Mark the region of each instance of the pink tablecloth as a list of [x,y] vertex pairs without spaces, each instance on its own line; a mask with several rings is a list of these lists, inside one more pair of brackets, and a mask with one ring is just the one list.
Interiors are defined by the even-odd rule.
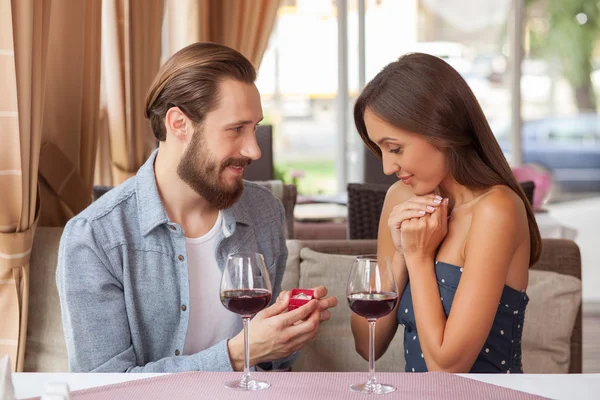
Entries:
[[[188,372],[122,383],[73,392],[70,397],[74,400],[127,400],[136,399],[153,400],[164,399],[171,400],[224,399],[275,399],[279,400],[300,399],[365,399],[364,395],[351,392],[349,386],[354,383],[364,382],[367,373],[254,373],[256,378],[268,381],[273,386],[260,392],[241,393],[225,388],[222,383],[241,377],[240,373]],[[383,373],[377,374],[379,382],[393,384],[399,389],[383,397],[387,398],[418,399],[458,399],[462,400],[509,399],[545,399],[538,396],[445,373]]]

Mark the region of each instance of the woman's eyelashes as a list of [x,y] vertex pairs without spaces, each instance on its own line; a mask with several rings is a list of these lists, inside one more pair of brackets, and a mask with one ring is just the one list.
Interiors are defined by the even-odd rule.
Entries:
[[389,148],[389,150],[388,151],[393,154],[400,154],[402,151],[402,147],[398,147],[394,148]]

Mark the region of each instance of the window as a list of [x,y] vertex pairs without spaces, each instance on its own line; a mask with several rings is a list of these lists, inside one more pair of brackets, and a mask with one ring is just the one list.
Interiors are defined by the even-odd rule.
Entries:
[[494,2],[462,0],[407,0],[403,1],[387,0],[368,0],[366,15],[366,73],[368,82],[382,67],[408,52],[422,52],[437,56],[445,60],[459,72],[468,83],[476,96],[489,120],[510,121],[510,111],[511,97],[508,83],[507,62],[507,24],[511,2],[507,0],[498,0]]
[[335,192],[337,188],[335,163],[337,126],[335,105],[337,93],[337,17],[335,2],[321,1],[298,0],[283,2],[280,7],[275,27],[258,73],[257,85],[261,93],[265,118],[264,124],[272,124],[274,128],[274,160],[279,176],[289,181],[297,175],[298,191],[303,194],[322,194]]
[[597,195],[600,184],[600,157],[598,153],[600,125],[597,95],[600,89],[600,9],[596,1],[582,0],[561,1],[547,0],[532,0],[527,2],[524,35],[524,56],[521,81],[522,95],[522,117],[525,129],[529,123],[537,125],[535,136],[528,151],[523,153],[525,163],[543,160],[543,164],[553,175],[555,188],[551,198],[552,202],[564,201],[583,196]]

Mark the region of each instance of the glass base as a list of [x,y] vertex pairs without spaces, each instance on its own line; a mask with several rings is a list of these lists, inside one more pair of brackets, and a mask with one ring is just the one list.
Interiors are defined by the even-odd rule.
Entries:
[[266,382],[252,379],[247,381],[241,380],[232,381],[225,383],[225,387],[235,390],[242,391],[256,391],[265,389],[271,386]]
[[395,391],[397,389],[394,386],[385,384],[367,382],[362,384],[355,384],[350,386],[351,390],[355,392],[367,394],[375,394],[377,395],[390,393]]

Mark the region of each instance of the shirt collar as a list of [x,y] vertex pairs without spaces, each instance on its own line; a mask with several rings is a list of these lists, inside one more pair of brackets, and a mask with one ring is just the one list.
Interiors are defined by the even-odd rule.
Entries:
[[[159,150],[160,149],[156,149],[138,171],[136,178],[137,205],[139,218],[140,230],[143,236],[147,235],[159,225],[166,224],[170,222],[167,214],[160,197],[158,191],[154,169],[154,163]],[[224,220],[224,230],[225,236],[230,236],[234,233],[236,224],[239,223],[246,225],[251,225],[251,214],[243,197],[248,195],[245,190],[239,200],[231,207],[222,211]]]

